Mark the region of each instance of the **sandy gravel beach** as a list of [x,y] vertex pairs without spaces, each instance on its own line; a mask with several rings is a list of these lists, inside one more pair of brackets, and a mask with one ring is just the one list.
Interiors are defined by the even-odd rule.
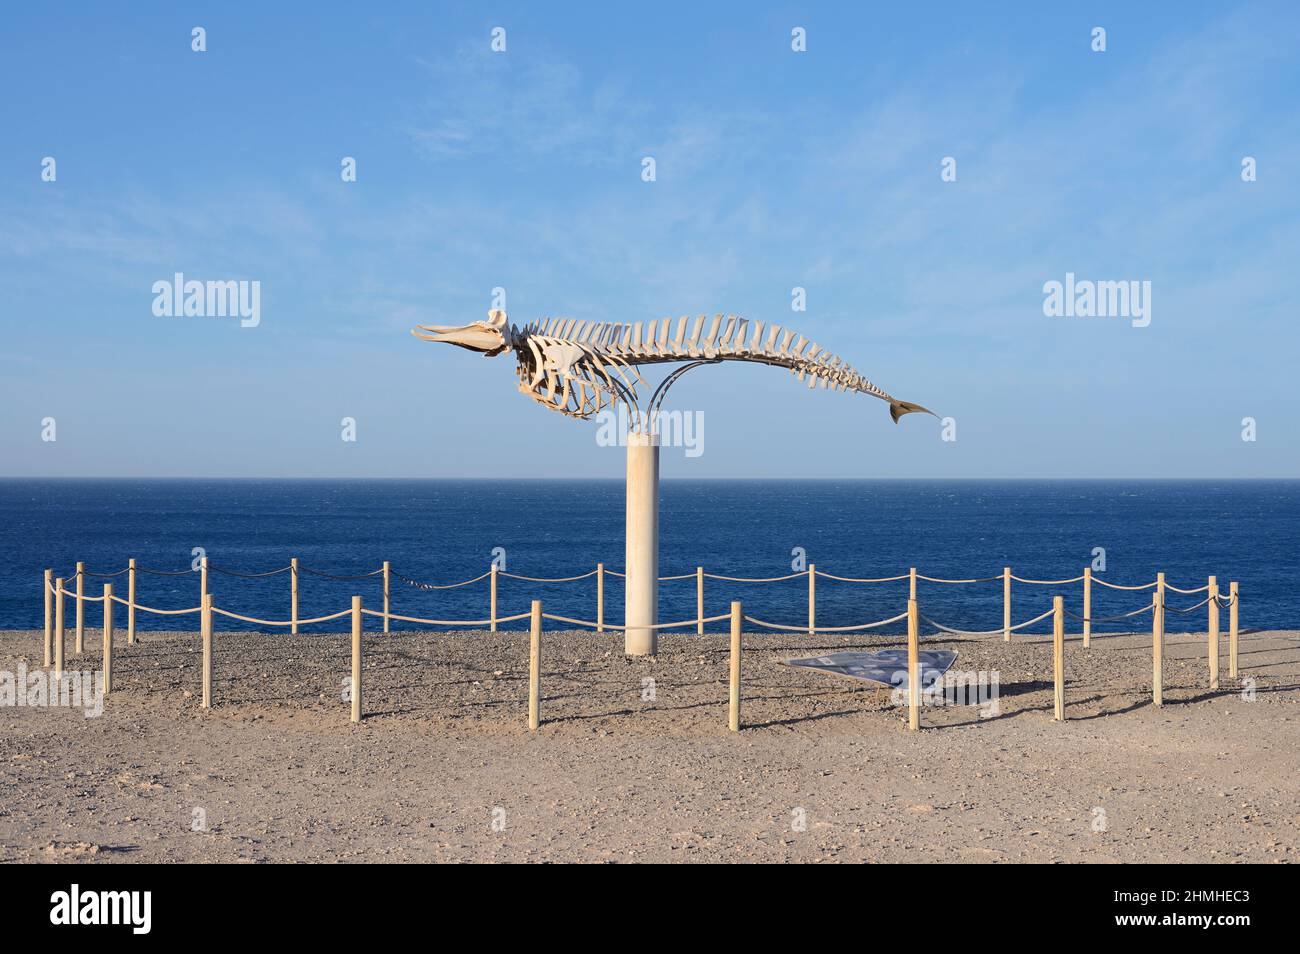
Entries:
[[[1067,644],[1067,723],[1052,721],[1050,637],[925,638],[924,647],[957,649],[957,669],[1001,674],[996,715],[973,706],[928,707],[919,734],[906,731],[906,711],[890,705],[889,692],[780,665],[780,659],[852,647],[900,646],[899,638],[746,634],[744,732],[726,732],[726,636],[665,635],[658,658],[631,660],[622,655],[620,634],[546,633],[543,657],[543,725],[535,735],[526,730],[527,636],[517,632],[367,635],[366,722],[351,726],[341,692],[349,670],[349,639],[345,635],[217,634],[214,709],[200,709],[199,641],[194,634],[144,634],[136,646],[115,648],[115,689],[98,718],[65,708],[0,708],[0,861],[20,861],[839,861],[1280,862],[1300,859],[1300,632],[1243,634],[1240,657],[1247,690],[1228,678],[1225,640],[1221,691],[1207,690],[1204,634],[1168,636],[1163,709],[1150,704],[1150,635],[1095,637],[1088,651],[1073,634]],[[0,671],[41,666],[39,632],[0,632]],[[86,653],[68,657],[68,670],[99,669],[99,631],[87,628]]]

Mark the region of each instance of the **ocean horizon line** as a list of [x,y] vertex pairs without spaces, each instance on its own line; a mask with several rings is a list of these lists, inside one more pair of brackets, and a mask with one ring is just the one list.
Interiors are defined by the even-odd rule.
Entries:
[[[1099,476],[1071,477],[1001,476],[926,477],[840,476],[720,476],[678,477],[662,476],[661,483],[706,482],[784,482],[825,483],[830,482],[960,484],[987,483],[1093,483],[1116,482],[1153,483],[1198,483],[1221,482],[1246,483],[1300,483],[1300,476]],[[154,475],[0,475],[0,482],[43,481],[81,482],[108,481],[200,482],[205,481],[281,481],[316,482],[339,481],[366,482],[480,482],[543,483],[547,482],[624,483],[623,475],[603,477],[581,476],[512,476],[490,475],[436,476],[379,476],[187,475],[158,476]]]

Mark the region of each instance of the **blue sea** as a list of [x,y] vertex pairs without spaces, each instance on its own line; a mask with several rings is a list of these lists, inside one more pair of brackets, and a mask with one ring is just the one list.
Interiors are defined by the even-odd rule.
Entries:
[[[661,575],[692,573],[697,564],[723,575],[765,577],[789,574],[800,550],[820,570],[851,577],[889,577],[915,565],[923,575],[947,578],[992,577],[1008,564],[1018,576],[1043,579],[1074,577],[1104,548],[1105,569],[1097,578],[1124,584],[1149,583],[1160,569],[1178,587],[1201,587],[1209,574],[1240,582],[1242,627],[1300,627],[1300,481],[675,481],[663,482],[661,506]],[[486,572],[495,548],[504,549],[507,571],[540,578],[583,574],[602,560],[610,570],[623,568],[623,487],[620,481],[0,479],[0,628],[40,627],[42,569],[69,576],[78,559],[95,572],[116,572],[133,556],[141,567],[184,572],[201,546],[213,567],[209,583],[217,605],[248,615],[284,620],[290,611],[288,574],[253,580],[224,575],[217,568],[253,573],[277,569],[296,556],[304,567],[342,576],[367,573],[389,559],[396,575],[442,585]],[[920,583],[921,612],[955,628],[986,630],[1001,626],[1001,581],[964,585]],[[906,583],[856,584],[818,579],[818,624],[848,625],[891,616],[905,609]],[[806,580],[761,584],[707,583],[706,613],[724,613],[732,599],[743,599],[748,615],[796,625],[806,622]],[[425,617],[473,620],[488,615],[488,581],[456,589],[427,591],[394,579],[392,612]],[[529,599],[542,598],[547,612],[589,619],[594,616],[595,580],[573,583],[500,582],[500,615],[527,611]],[[337,581],[304,573],[300,581],[302,617],[345,609],[356,592],[368,607],[381,608],[380,580]],[[171,609],[198,605],[198,573],[171,576],[139,575],[138,601]],[[1081,584],[1015,587],[1015,621],[1042,613],[1057,591],[1079,612]],[[694,582],[662,583],[660,620],[694,617]],[[1143,605],[1149,595],[1094,588],[1094,617],[1112,615]],[[622,581],[607,580],[607,621],[621,620]],[[196,627],[196,617],[141,617],[141,628]],[[1203,610],[1184,619],[1170,615],[1169,630],[1205,628]],[[101,593],[103,579],[89,578],[88,593]],[[1170,594],[1171,606],[1201,599]],[[100,609],[92,604],[86,619],[97,626]],[[125,577],[116,577],[114,590],[125,596]]]

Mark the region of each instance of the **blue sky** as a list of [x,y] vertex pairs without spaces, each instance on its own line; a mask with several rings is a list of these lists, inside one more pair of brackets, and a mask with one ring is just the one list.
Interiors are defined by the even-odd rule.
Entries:
[[[596,444],[597,425],[546,412],[516,392],[511,363],[411,339],[411,325],[481,319],[501,286],[514,322],[552,315],[619,321],[722,311],[797,328],[890,391],[956,419],[956,441],[943,441],[938,421],[913,415],[895,427],[880,401],[806,389],[775,369],[745,365],[695,371],[674,388],[673,407],[703,413],[704,454],[664,450],[665,477],[1291,477],[1300,473],[1297,296],[1300,253],[1300,10],[1291,4],[1011,4],[996,14],[967,5],[761,4],[544,5],[540,4],[274,5],[226,3],[12,7],[0,40],[0,316],[0,475],[391,476],[620,476],[623,452]],[[179,271],[189,278],[260,281],[262,322],[154,316],[152,284]],[[1043,285],[1070,272],[1084,279],[1151,281],[1151,323],[1044,316]],[[357,182],[340,180],[341,157],[356,157]],[[791,313],[792,287],[807,289],[807,312]],[[791,28],[807,29],[807,52],[791,51]],[[192,27],[207,29],[207,52],[191,51]],[[357,441],[340,440],[342,417],[356,418]],[[1242,157],[1255,157],[1258,181],[1242,182]],[[957,159],[957,181],[940,180],[944,156]],[[641,181],[642,157],[655,157],[657,181]],[[507,52],[490,51],[495,26],[506,28]],[[1091,50],[1093,27],[1106,28],[1106,52]],[[57,441],[41,441],[43,418],[56,419]],[[1242,418],[1256,419],[1257,440],[1242,441]],[[57,180],[40,179],[45,156],[56,158]]]

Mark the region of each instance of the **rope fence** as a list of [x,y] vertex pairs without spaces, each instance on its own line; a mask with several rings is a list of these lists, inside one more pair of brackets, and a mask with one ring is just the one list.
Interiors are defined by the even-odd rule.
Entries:
[[254,573],[234,571],[223,567],[211,566],[208,568],[213,572],[234,577],[248,579],[263,578],[272,576],[291,571],[293,567],[291,564],[284,567],[264,572],[254,572]]
[[[996,635],[1004,631],[998,629],[986,631],[977,631],[961,630],[946,626],[922,614],[921,618],[939,630],[950,634],[968,636],[983,636]],[[1053,611],[1049,609],[1038,616],[1010,627],[1011,631],[1015,632],[1035,624],[1052,615]]]
[[[856,631],[876,628],[905,619],[908,613],[905,612],[896,616],[886,619],[857,625],[833,627],[816,627],[810,633],[830,633]],[[792,626],[765,621],[751,616],[744,616],[745,621],[765,628],[774,630],[807,632],[806,628],[801,626]]]
[[916,574],[916,579],[943,584],[965,584],[998,581],[1002,577],[971,578],[973,579],[942,579]]
[[876,583],[900,581],[905,579],[909,579],[909,574],[903,574],[895,576],[876,578],[858,578],[838,576],[821,571],[816,571],[816,575],[825,578],[843,582],[864,583]]
[[[375,580],[382,583],[382,614],[366,609],[366,614],[382,615],[384,632],[390,632],[392,620],[433,625],[485,625],[492,633],[506,620],[498,611],[500,578],[539,584],[564,584],[596,579],[594,628],[599,632],[615,629],[605,618],[606,577],[626,578],[625,574],[600,564],[585,573],[555,577],[510,573],[494,562],[485,572],[464,580],[445,582],[419,580],[394,571],[386,560],[380,568],[355,574],[338,574],[300,564],[296,557],[286,566],[255,572],[208,564],[207,557],[201,557],[187,570],[168,570],[139,566],[132,559],[125,568],[110,572],[91,571],[79,562],[74,573],[62,579],[77,583],[76,628],[79,643],[84,630],[84,604],[101,600],[84,594],[83,579],[128,576],[128,642],[134,642],[136,610],[170,613],[198,612],[198,608],[181,611],[160,611],[145,607],[136,600],[137,574],[172,577],[196,574],[200,577],[199,593],[208,592],[208,571],[238,579],[263,579],[289,573],[289,628],[292,635],[317,620],[302,618],[299,612],[299,582],[303,574],[339,582]],[[811,564],[804,569],[784,575],[753,577],[708,572],[700,566],[692,573],[660,575],[659,582],[695,581],[697,613],[694,622],[701,635],[706,624],[725,617],[705,617],[706,580],[752,585],[806,579],[808,594],[807,626],[788,626],[789,631],[831,631],[817,626],[817,578],[850,584],[879,584],[909,581],[908,598],[916,599],[920,582],[945,586],[1003,582],[1003,638],[1008,641],[1017,628],[1011,625],[1014,586],[1066,586],[1082,582],[1082,613],[1067,612],[1071,619],[1081,621],[1085,648],[1090,645],[1093,624],[1120,621],[1138,613],[1096,617],[1092,611],[1092,584],[1115,590],[1137,592],[1162,588],[1180,594],[1210,593],[1212,582],[1199,587],[1182,588],[1163,581],[1163,573],[1152,583],[1120,584],[1099,578],[1090,567],[1075,577],[1045,579],[1017,576],[1007,566],[1000,575],[963,578],[934,577],[910,568],[907,573],[880,577],[855,577],[828,573]],[[488,581],[487,614],[483,620],[434,621],[411,615],[400,616],[392,611],[392,581],[424,591],[452,590]],[[1209,605],[1209,595],[1204,601],[1188,608],[1167,607],[1174,613],[1185,614]],[[1216,593],[1214,605],[1229,610],[1236,605]],[[993,635],[997,630],[949,630],[954,633]],[[845,632],[869,627],[863,624],[838,629]],[[639,629],[677,628],[663,624]]]
[[131,602],[118,597],[113,597],[114,601],[121,604],[126,605],[130,608],[144,611],[145,612],[158,615],[183,615],[202,611],[201,607],[197,607],[185,609],[163,609],[150,607],[143,604]]
[[1117,590],[1132,591],[1139,591],[1153,588],[1157,585],[1156,581],[1146,584],[1130,586],[1115,584],[1096,577],[1091,577],[1092,581],[1102,586]]
[[[218,608],[212,607],[212,612],[233,619],[265,626],[292,626],[295,621],[289,620],[282,621],[274,620],[268,620],[247,616]],[[297,624],[320,623],[330,621],[350,614],[351,610],[344,610],[337,613],[304,620],[298,620]]]
[[[734,732],[740,730],[740,678],[741,632],[744,622],[768,631],[835,634],[862,632],[907,620],[909,729],[920,728],[919,626],[922,620],[940,633],[978,637],[1019,632],[1052,616],[1054,719],[1065,720],[1064,663],[1064,618],[1083,622],[1082,646],[1089,647],[1090,624],[1126,620],[1152,612],[1152,692],[1154,705],[1163,704],[1163,645],[1166,610],[1185,615],[1207,607],[1207,655],[1210,689],[1219,689],[1220,609],[1229,609],[1229,675],[1238,676],[1239,588],[1231,581],[1227,598],[1220,594],[1216,577],[1210,576],[1205,586],[1192,589],[1173,587],[1160,572],[1153,583],[1134,586],[1103,584],[1129,591],[1154,589],[1150,603],[1119,614],[1095,618],[1091,612],[1091,568],[1078,577],[1050,582],[1015,577],[1007,567],[1000,577],[948,579],[925,576],[912,569],[905,575],[867,580],[820,573],[811,563],[806,573],[766,578],[744,578],[707,574],[700,566],[693,575],[661,577],[669,581],[695,577],[700,593],[696,618],[636,626],[656,630],[694,627],[702,635],[705,624],[729,620],[731,633],[728,726]],[[201,583],[200,606],[166,609],[149,606],[136,601],[136,573],[176,576],[196,571],[158,571],[137,566],[133,558],[126,569],[109,574],[93,573],[79,563],[73,576],[54,578],[52,570],[44,570],[44,663],[60,679],[64,668],[67,598],[76,602],[76,653],[83,652],[84,603],[101,603],[103,618],[103,682],[106,695],[112,686],[113,605],[126,605],[128,612],[128,646],[135,642],[135,612],[169,616],[199,613],[202,645],[202,708],[212,706],[213,615],[267,627],[287,627],[295,634],[299,627],[351,617],[352,642],[351,719],[358,723],[364,715],[362,674],[364,616],[379,617],[386,634],[393,620],[431,626],[488,627],[530,619],[529,729],[534,732],[540,724],[540,677],[542,620],[604,632],[603,589],[604,575],[624,576],[599,564],[595,570],[573,577],[547,578],[508,574],[494,566],[477,578],[452,584],[426,584],[392,573],[388,561],[378,570],[348,577],[299,566],[296,557],[287,567],[261,573],[245,573],[212,567],[213,571],[247,579],[292,573],[291,613],[289,619],[275,620],[246,615],[215,606],[207,587],[209,566],[203,557],[198,568]],[[741,601],[732,601],[730,613],[705,616],[702,581],[707,578],[744,582],[769,582],[807,576],[809,590],[809,618],[806,626],[774,622],[744,614]],[[842,626],[815,625],[815,581],[818,576],[850,582],[889,582],[910,580],[906,611],[880,620]],[[978,632],[954,628],[918,611],[917,580],[942,584],[988,583],[1001,579],[1004,584],[1004,627]],[[443,589],[491,579],[490,615],[484,619],[435,619],[392,613],[388,585],[393,576],[412,585]],[[503,616],[497,613],[497,584],[499,575],[530,582],[562,583],[597,577],[598,597],[596,620],[543,613],[541,600],[532,600],[530,611]],[[299,616],[297,581],[302,571],[336,580],[363,580],[383,575],[383,611],[363,608],[361,595],[353,595],[350,609],[308,618]],[[1054,595],[1051,608],[1018,624],[1011,624],[1011,582],[1033,585],[1084,583],[1082,615],[1064,609],[1064,596]],[[85,577],[111,578],[128,573],[128,597],[116,596],[107,582],[100,597],[84,593]],[[1166,605],[1166,590],[1182,594],[1207,593],[1205,600],[1185,608]]]
[[[337,575],[331,574],[315,569],[298,566],[297,571],[336,581],[358,581],[371,578],[385,573],[383,568],[361,574],[349,575]],[[294,569],[291,563],[290,571]]]
[[1066,616],[1074,619],[1086,622],[1111,622],[1126,619],[1149,612],[1152,612],[1154,608],[1154,603],[1129,612],[1105,617],[1086,617],[1065,609]]
[[1210,604],[1212,597],[1208,597],[1199,603],[1189,607],[1181,608],[1170,606],[1165,606],[1166,610],[1180,614],[1184,614],[1192,612],[1204,606]]
[[[524,576],[500,571],[498,575],[510,578],[532,582],[543,582],[548,583],[571,582],[586,579],[595,576],[598,572],[597,568],[586,573],[574,576],[554,578]],[[664,577],[660,580],[673,579],[680,579],[685,577]]]

